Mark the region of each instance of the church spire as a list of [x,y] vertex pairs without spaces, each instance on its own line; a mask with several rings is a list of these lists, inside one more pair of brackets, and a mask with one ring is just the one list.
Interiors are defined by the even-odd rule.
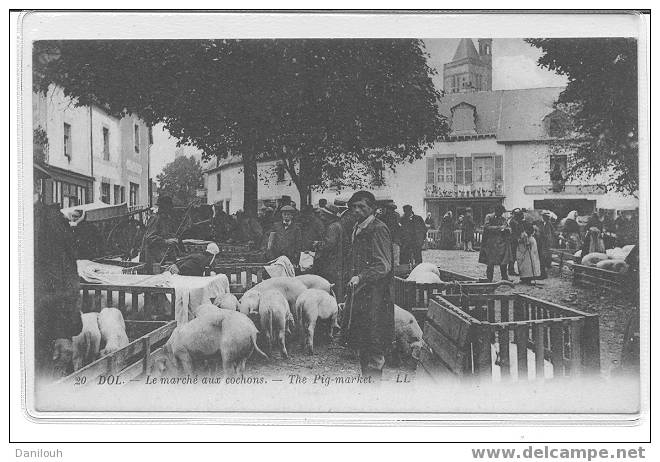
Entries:
[[462,38],[459,42],[453,57],[452,61],[444,65],[444,91],[449,92],[488,91],[492,91],[492,39],[478,39],[479,52],[475,47],[473,40],[469,38]]

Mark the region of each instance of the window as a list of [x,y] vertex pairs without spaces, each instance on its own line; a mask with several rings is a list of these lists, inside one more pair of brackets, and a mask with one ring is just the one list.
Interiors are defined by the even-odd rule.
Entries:
[[140,153],[140,133],[139,126],[138,124],[134,124],[134,149],[135,153]]
[[216,190],[219,191],[221,190],[221,174],[219,171],[216,175]]
[[72,150],[71,126],[71,125],[64,122],[64,135],[63,142],[64,156],[71,160]]
[[108,183],[103,182],[102,184],[101,182],[101,201],[107,204],[110,204],[110,184]]
[[107,161],[110,160],[110,138],[109,129],[105,127],[102,128],[103,146],[103,159]]
[[567,155],[550,155],[550,172],[557,171],[561,172],[562,175],[565,179],[567,167]]
[[120,203],[124,203],[126,202],[125,193],[125,187],[123,186],[121,186],[120,191]]
[[434,184],[435,182],[435,171],[434,173],[435,159],[433,158],[427,158],[427,178],[426,183],[429,184]]
[[454,158],[453,157],[449,158],[436,158],[436,183],[454,183]]
[[129,206],[134,206],[138,204],[139,196],[139,185],[135,183],[131,182],[130,181],[129,188]]
[[114,204],[120,204],[121,196],[121,187],[118,185],[114,185]]
[[285,181],[285,167],[283,163],[281,162],[277,162],[276,166],[276,170],[277,182],[280,183]]
[[76,189],[76,193],[79,206],[81,204],[86,204],[87,202],[87,188],[83,186],[77,186]]
[[492,182],[493,178],[493,159],[492,155],[487,157],[475,157],[473,161],[473,173],[475,182]]
[[472,157],[456,157],[456,183],[468,185],[472,183]]

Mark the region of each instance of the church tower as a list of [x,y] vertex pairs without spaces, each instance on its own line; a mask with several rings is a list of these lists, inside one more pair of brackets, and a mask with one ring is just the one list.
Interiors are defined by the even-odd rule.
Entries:
[[475,91],[492,91],[492,39],[478,39],[479,51],[475,48],[472,39],[466,38],[461,39],[451,62],[445,64],[443,74],[444,90],[449,93]]

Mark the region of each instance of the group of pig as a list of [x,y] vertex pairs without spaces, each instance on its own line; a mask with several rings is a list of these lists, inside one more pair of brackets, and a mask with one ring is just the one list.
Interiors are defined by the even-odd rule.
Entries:
[[[593,252],[588,254],[581,258],[581,265],[590,266],[620,273],[624,273],[628,271],[629,267],[625,260],[634,247],[634,245],[628,245],[620,248],[607,249],[605,253]],[[580,257],[581,251],[577,251],[575,255],[576,257]]]
[[[324,278],[314,275],[302,275],[294,278],[278,277],[265,280],[245,292],[239,301],[233,294],[225,294],[218,297],[211,303],[201,305],[194,310],[195,317],[190,322],[177,327],[164,347],[165,356],[157,362],[157,371],[161,374],[191,373],[209,360],[216,364],[221,361],[224,374],[235,374],[244,372],[247,359],[255,352],[267,358],[272,355],[272,349],[275,344],[284,358],[288,358],[286,340],[296,327],[302,344],[309,354],[313,354],[314,336],[318,320],[327,320],[329,324],[328,334],[331,339],[337,326],[338,306],[332,290],[332,285]],[[258,333],[262,339],[262,346],[266,353],[259,348],[257,341]]]
[[[313,355],[315,330],[319,321],[327,322],[327,335],[331,340],[338,325],[339,306],[332,290],[333,286],[324,278],[314,275],[302,275],[294,278],[278,277],[265,280],[245,292],[239,302],[233,294],[225,294],[217,298],[211,303],[198,306],[194,312],[195,318],[187,323],[176,328],[164,348],[165,355],[156,362],[154,373],[162,375],[190,374],[209,362],[216,365],[221,362],[225,376],[244,372],[247,359],[255,352],[265,358],[272,356],[272,350],[275,345],[283,357],[288,359],[287,336],[295,331],[304,350]],[[424,344],[420,327],[412,314],[395,305],[395,333],[397,353],[406,357],[417,357]],[[257,344],[260,335],[263,351]]]
[[99,312],[82,313],[82,331],[71,339],[72,349],[61,347],[56,344],[54,350],[53,361],[61,365],[60,369],[66,371],[76,371],[91,363],[100,357],[118,350],[126,346],[129,342],[122,313],[117,308],[104,308]]

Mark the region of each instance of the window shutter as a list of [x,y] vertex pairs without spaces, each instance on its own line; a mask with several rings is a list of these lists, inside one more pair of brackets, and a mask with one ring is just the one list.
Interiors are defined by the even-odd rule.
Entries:
[[434,165],[435,167],[435,158],[431,157],[426,159],[427,165],[427,184],[434,184],[435,182]]
[[464,165],[464,184],[468,185],[473,183],[472,176],[472,157],[465,157],[464,159],[463,157]]
[[497,181],[502,181],[503,177],[503,159],[502,155],[495,155],[494,158],[494,180]]

